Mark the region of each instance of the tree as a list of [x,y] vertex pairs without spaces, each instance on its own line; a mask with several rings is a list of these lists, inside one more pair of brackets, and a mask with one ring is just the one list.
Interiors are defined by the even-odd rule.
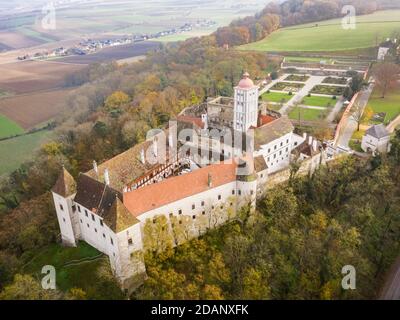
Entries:
[[400,67],[393,63],[388,63],[387,62],[378,64],[373,68],[372,73],[375,79],[377,86],[381,89],[382,95],[381,97],[384,98],[389,90],[393,88],[396,84],[400,73]]
[[352,119],[357,122],[357,131],[360,131],[360,124],[361,124],[363,120],[363,116],[364,110],[359,103],[356,103],[355,108],[355,110],[351,116]]
[[119,108],[124,105],[128,103],[129,103],[130,99],[128,95],[125,93],[121,91],[116,91],[108,97],[107,98],[105,102],[105,106],[108,111],[112,111]]

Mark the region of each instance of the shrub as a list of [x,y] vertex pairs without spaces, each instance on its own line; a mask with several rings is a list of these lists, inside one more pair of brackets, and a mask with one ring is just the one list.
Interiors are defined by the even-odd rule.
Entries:
[[335,96],[333,96],[332,99],[335,100],[338,98]]
[[287,94],[290,96],[294,95],[293,94],[291,91]]

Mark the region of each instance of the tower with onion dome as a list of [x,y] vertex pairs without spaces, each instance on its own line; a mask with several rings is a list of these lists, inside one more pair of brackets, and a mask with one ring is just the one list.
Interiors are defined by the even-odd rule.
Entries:
[[250,75],[246,72],[244,74],[237,87],[234,88],[234,113],[233,126],[235,130],[245,132],[251,127],[257,127],[258,109],[258,88],[253,82],[250,78]]

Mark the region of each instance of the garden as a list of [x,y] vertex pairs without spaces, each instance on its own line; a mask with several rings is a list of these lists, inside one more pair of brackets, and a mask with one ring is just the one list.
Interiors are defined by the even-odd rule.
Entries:
[[400,113],[400,93],[398,89],[387,93],[385,98],[381,98],[381,93],[379,89],[375,89],[372,94],[370,99],[367,105],[373,110],[374,114],[372,119],[372,123],[379,123],[383,122],[384,124],[388,124],[397,117]]
[[311,108],[295,107],[290,111],[289,115],[288,115],[290,119],[294,120],[298,120],[313,121],[324,119],[327,115],[327,113],[326,109],[315,109]]
[[311,91],[311,93],[318,94],[328,95],[335,96],[339,96],[343,95],[344,91],[345,91],[345,87],[334,86],[326,85],[316,85]]
[[296,92],[304,87],[304,84],[300,83],[286,82],[278,82],[270,89],[272,90],[283,91],[292,92]]
[[308,106],[330,107],[336,106],[335,105],[337,101],[336,100],[336,99],[330,97],[318,96],[307,96],[302,100],[302,104]]
[[292,74],[288,76],[284,79],[287,81],[290,81],[305,82],[310,79],[310,76],[304,75]]
[[288,94],[289,93],[271,92],[267,92],[262,95],[261,98],[263,101],[279,103],[284,103],[290,100],[293,96]]
[[342,78],[334,77],[328,77],[324,79],[322,83],[330,84],[345,85],[348,83],[348,79],[343,77]]

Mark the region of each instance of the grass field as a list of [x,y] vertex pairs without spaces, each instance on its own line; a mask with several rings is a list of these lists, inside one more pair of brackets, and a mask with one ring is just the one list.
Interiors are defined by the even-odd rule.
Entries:
[[266,38],[260,41],[239,47],[243,50],[270,51],[284,51],[288,52],[295,51],[334,51],[349,50],[376,46],[376,36],[381,41],[390,36],[394,32],[400,30],[400,10],[392,10],[390,11],[380,11],[370,15],[361,16],[357,17],[356,29],[347,30],[342,28],[341,19],[329,20],[318,23],[318,27],[313,24],[308,24],[286,28],[276,31]]
[[283,101],[286,102],[293,98],[293,95],[290,95],[286,93],[272,92],[268,93],[264,93],[261,98],[262,100],[271,102],[275,102],[279,103]]
[[375,113],[387,113],[384,121],[386,124],[393,120],[396,116],[400,114],[400,87],[396,90],[391,91],[393,92],[388,93],[384,99],[381,98],[381,93],[379,89],[375,89],[367,105],[372,108]]
[[[57,244],[50,245],[39,250],[22,269],[23,273],[31,274],[40,279],[43,277],[41,270],[43,266],[48,265],[54,266],[56,270],[56,284],[57,288],[63,291],[73,288],[82,288],[87,294],[89,299],[115,299],[122,298],[121,293],[115,281],[108,281],[106,283],[99,281],[99,277],[102,272],[101,268],[106,268],[111,272],[108,260],[105,256],[101,257],[101,253],[84,242],[80,242],[76,248],[69,248],[63,247]],[[83,260],[88,260],[84,262],[78,262]]]
[[316,96],[312,96],[310,97],[305,97],[303,100],[302,104],[309,106],[314,106],[327,107],[328,105],[329,104],[332,108],[336,103],[337,101],[331,98],[327,97]]
[[21,134],[25,131],[18,124],[12,121],[6,117],[0,114],[0,138],[4,138],[20,134]]
[[35,150],[44,142],[51,136],[51,132],[47,131],[40,131],[33,134],[26,135],[2,141],[0,141],[0,176],[10,173],[15,170],[19,168],[21,164],[32,159],[32,155]]
[[300,113],[300,118],[301,120],[312,121],[319,120],[325,116],[326,112],[327,111],[322,110],[312,109],[303,108],[299,107],[295,107],[290,111],[289,115],[288,115],[290,119],[297,120],[299,119],[299,111]]

